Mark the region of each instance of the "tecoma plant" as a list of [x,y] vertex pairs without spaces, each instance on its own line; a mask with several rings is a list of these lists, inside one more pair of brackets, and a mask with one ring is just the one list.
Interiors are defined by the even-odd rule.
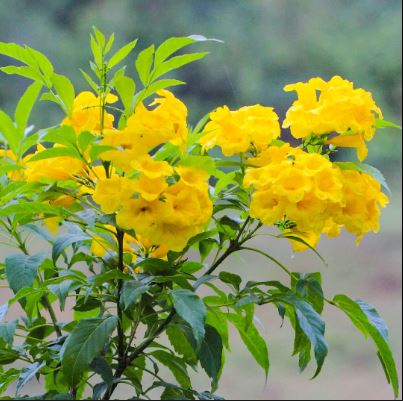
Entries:
[[[269,369],[268,348],[254,317],[262,305],[271,304],[278,312],[280,320],[290,321],[283,329],[295,331],[294,352],[301,372],[314,360],[314,378],[321,372],[328,351],[322,314],[324,307],[337,309],[346,315],[363,335],[371,340],[396,397],[398,393],[398,377],[388,338],[388,327],[371,304],[340,294],[328,299],[323,292],[321,272],[295,273],[270,252],[279,240],[288,242],[295,252],[312,251],[323,261],[315,247],[323,234],[335,238],[344,229],[356,236],[358,244],[366,233],[379,231],[380,210],[388,204],[387,185],[380,171],[363,162],[367,155],[367,145],[380,127],[397,127],[384,119],[371,94],[338,75],[327,81],[317,77],[284,87],[297,95],[282,124],[273,108],[255,104],[231,111],[227,106],[218,107],[192,127],[187,124],[188,107],[168,89],[185,83],[170,77],[174,70],[205,57],[207,52],[185,53],[186,48],[211,42],[200,35],[170,38],[157,47],[153,45],[133,55],[137,39],[113,52],[114,36],[106,37],[95,27],[90,39],[92,55],[88,71],[81,71],[89,90],[77,93],[70,79],[57,73],[47,56],[27,46],[0,42],[0,54],[12,64],[0,67],[1,72],[31,80],[11,116],[0,110],[0,232],[2,240],[18,248],[17,254],[2,255],[0,269],[1,290],[12,295],[0,309],[0,393],[26,399],[103,399],[126,396],[130,399],[222,399],[216,394],[226,355],[230,350],[229,326],[238,331],[246,347],[267,376]],[[246,268],[241,277],[222,264],[235,253],[264,258],[268,265],[266,281],[256,281]],[[38,101],[56,103],[64,114],[61,120],[57,113],[52,127],[35,127],[30,124],[30,112]],[[204,372],[211,380],[211,389],[194,389],[189,370]],[[347,147],[356,148],[358,160],[338,163],[333,155]],[[27,384],[36,378],[43,391],[29,397]],[[279,268],[284,274],[284,282],[273,280],[270,269]],[[289,128],[294,139],[291,144],[282,137],[282,128]],[[253,240],[259,235],[267,239],[259,248]]]

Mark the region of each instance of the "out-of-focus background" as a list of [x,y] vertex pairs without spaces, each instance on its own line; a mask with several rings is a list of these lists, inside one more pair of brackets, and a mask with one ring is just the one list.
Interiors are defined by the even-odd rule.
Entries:
[[[189,106],[191,124],[218,105],[226,104],[232,108],[255,103],[273,106],[282,117],[294,96],[281,90],[285,84],[320,76],[327,79],[337,73],[372,92],[386,119],[400,123],[402,100],[401,19],[402,5],[401,0],[169,0],[41,0],[0,0],[0,41],[24,43],[47,54],[55,64],[57,71],[71,77],[78,89],[86,89],[86,84],[79,72],[79,67],[87,70],[90,53],[88,35],[93,24],[106,33],[116,32],[118,44],[139,37],[138,49],[160,42],[170,36],[198,34],[223,40],[225,44],[211,43],[196,45],[197,50],[206,49],[212,53],[203,61],[184,68],[178,76],[190,84],[175,91]],[[291,357],[291,332],[270,309],[257,310],[262,324],[262,332],[269,342],[272,366],[267,386],[263,374],[250,358],[237,336],[233,336],[233,352],[229,355],[219,393],[229,399],[392,399],[391,391],[387,385],[372,345],[363,339],[343,316],[328,308],[325,313],[330,354],[320,377],[310,382],[308,373],[298,374],[297,361]],[[323,271],[325,291],[330,295],[343,292],[375,304],[390,326],[392,347],[396,355],[401,378],[402,352],[401,200],[401,131],[385,129],[379,132],[371,144],[369,162],[384,171],[392,189],[391,204],[383,214],[381,234],[367,236],[357,249],[353,237],[346,234],[335,240],[323,240],[318,249],[325,256],[330,267],[325,267],[311,254],[292,254],[288,244],[261,238],[259,246],[269,249],[295,271]],[[248,279],[285,278],[264,260],[252,255],[245,255],[227,262],[226,267]],[[0,79],[0,108],[10,112],[27,84],[24,80],[2,75]],[[37,107],[33,122],[54,125],[60,120],[47,103]],[[0,303],[6,302],[8,294],[0,288]],[[12,251],[0,246],[1,257]],[[5,65],[6,59],[0,58],[0,65]],[[129,70],[133,71],[133,62],[129,61]],[[199,385],[207,387],[207,382],[201,381]]]

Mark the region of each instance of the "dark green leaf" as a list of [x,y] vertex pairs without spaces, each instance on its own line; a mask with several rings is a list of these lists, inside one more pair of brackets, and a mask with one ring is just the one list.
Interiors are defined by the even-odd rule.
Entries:
[[109,387],[112,385],[113,381],[113,372],[111,367],[107,361],[103,358],[97,355],[91,363],[90,366],[93,371],[101,376],[104,381],[107,385]]
[[191,326],[195,338],[198,345],[200,345],[205,335],[204,325],[207,311],[203,302],[196,294],[189,290],[179,289],[181,290],[175,290],[171,292],[174,308],[180,317]]
[[149,291],[150,286],[137,281],[131,280],[133,281],[125,281],[123,285],[122,296],[121,301],[123,304],[125,310],[126,310],[134,306],[140,299],[143,294]]
[[56,238],[53,245],[52,252],[52,258],[55,263],[59,257],[64,251],[67,247],[78,242],[88,240],[91,238],[89,236],[83,233],[72,233],[70,234],[64,234]]
[[71,386],[77,386],[81,380],[85,371],[87,371],[91,363],[94,359],[104,348],[111,338],[111,336],[117,325],[117,318],[114,316],[97,319],[89,319],[80,321],[69,336],[65,343],[62,355],[62,370],[68,382]]
[[225,283],[230,285],[234,288],[237,293],[239,292],[241,283],[242,283],[242,280],[240,276],[232,273],[226,272],[220,272],[219,277],[220,280]]
[[199,357],[201,365],[216,386],[218,381],[223,361],[222,357],[223,351],[223,346],[222,339],[220,335],[216,329],[211,326],[206,325],[205,330],[206,334],[200,348]]
[[385,371],[388,380],[391,384],[393,388],[395,397],[397,398],[399,393],[399,383],[397,370],[391,349],[387,339],[387,328],[383,320],[379,316],[375,309],[371,306],[362,301],[355,301],[345,295],[336,295],[333,300],[336,306],[344,312],[345,312],[355,326],[366,336],[370,336],[377,348],[378,353]]

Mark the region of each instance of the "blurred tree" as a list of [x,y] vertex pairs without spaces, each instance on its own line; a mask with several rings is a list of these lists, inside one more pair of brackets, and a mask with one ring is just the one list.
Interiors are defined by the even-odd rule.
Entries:
[[[84,89],[85,83],[78,70],[79,66],[88,69],[84,62],[89,56],[88,34],[91,26],[96,25],[106,32],[116,32],[118,43],[136,37],[140,38],[139,48],[153,42],[160,42],[168,36],[198,34],[225,40],[223,45],[213,44],[205,45],[212,53],[207,59],[183,70],[181,78],[192,84],[177,90],[195,113],[190,117],[192,122],[218,105],[227,104],[231,107],[254,103],[273,105],[282,116],[293,98],[293,94],[284,93],[282,89],[286,83],[306,80],[313,76],[329,77],[339,74],[372,91],[387,118],[397,120],[401,118],[402,77],[401,72],[401,2],[396,0],[317,0],[303,1],[281,0],[170,0],[121,0],[117,1],[97,0],[44,0],[37,2],[26,0],[1,0],[0,5],[0,40],[26,43],[50,55],[61,73],[67,74]],[[386,158],[396,160],[400,159],[400,150],[396,143],[396,134],[384,134],[374,143],[372,153],[375,159]],[[10,110],[23,89],[13,78],[0,76],[0,107]],[[44,107],[37,107],[36,121],[46,123],[50,113]],[[0,64],[4,65],[7,60],[1,59]]]

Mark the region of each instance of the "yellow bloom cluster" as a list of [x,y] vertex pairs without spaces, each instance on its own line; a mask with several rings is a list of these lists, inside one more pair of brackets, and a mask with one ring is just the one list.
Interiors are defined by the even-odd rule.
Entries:
[[[85,91],[79,94],[75,99],[73,105],[72,115],[67,117],[62,121],[62,125],[72,126],[77,133],[85,131],[96,133],[101,131],[101,122],[103,119],[103,128],[108,129],[113,129],[114,116],[111,114],[106,112],[101,116],[102,104],[102,100],[91,92]],[[109,94],[104,99],[104,104],[112,104],[118,101],[118,99],[115,95]]]
[[280,136],[280,127],[277,115],[272,108],[258,105],[243,107],[236,111],[232,111],[226,106],[220,107],[210,114],[210,120],[207,124],[204,130],[205,135],[201,138],[200,143],[206,150],[218,146],[222,149],[223,155],[228,156],[246,152],[251,148],[258,152],[262,151],[270,145],[272,141]]
[[[250,164],[256,166],[248,169],[244,181],[246,187],[252,186],[256,190],[253,194],[250,209],[250,216],[259,219],[266,225],[277,225],[286,229],[288,233],[298,236],[314,247],[319,240],[321,233],[325,233],[329,236],[338,236],[342,226],[357,236],[359,241],[368,231],[378,231],[379,223],[380,207],[384,207],[389,199],[382,193],[380,184],[370,176],[356,171],[342,170],[325,157],[315,153],[308,153],[299,148],[292,148],[288,143],[280,147],[270,147],[257,158],[249,159]],[[299,251],[305,248],[296,242],[294,248]]]
[[137,106],[134,114],[127,119],[126,127],[122,130],[107,130],[104,135],[103,145],[118,147],[121,150],[113,150],[103,153],[101,157],[105,160],[113,162],[115,166],[126,172],[133,170],[133,163],[138,163],[140,159],[149,160],[148,156],[148,152],[154,148],[164,143],[170,142],[184,149],[187,143],[187,109],[185,105],[170,92],[166,90],[162,90],[158,92],[159,97],[149,106],[157,106],[150,110],[141,103]]
[[[116,176],[112,178],[100,180],[97,185],[94,195],[94,199],[100,206],[103,212],[108,213],[118,212],[116,219],[119,227],[128,230],[133,230],[141,237],[143,242],[170,250],[179,251],[183,249],[190,238],[202,231],[210,219],[212,212],[212,204],[209,197],[207,180],[209,175],[203,171],[185,167],[179,167],[174,170],[180,177],[178,181],[169,186],[165,176],[150,178],[143,171],[137,180]],[[166,166],[161,165],[161,172]]]
[[288,111],[283,124],[283,128],[290,128],[293,136],[298,139],[307,137],[311,135],[319,135],[335,133],[339,134],[327,143],[343,147],[351,147],[356,148],[359,159],[364,160],[367,156],[368,151],[365,143],[371,140],[375,134],[377,117],[382,118],[381,111],[374,101],[371,93],[359,88],[355,90],[353,83],[335,75],[328,83],[320,78],[312,78],[306,83],[301,82],[285,86],[285,91],[297,91],[298,98]]

